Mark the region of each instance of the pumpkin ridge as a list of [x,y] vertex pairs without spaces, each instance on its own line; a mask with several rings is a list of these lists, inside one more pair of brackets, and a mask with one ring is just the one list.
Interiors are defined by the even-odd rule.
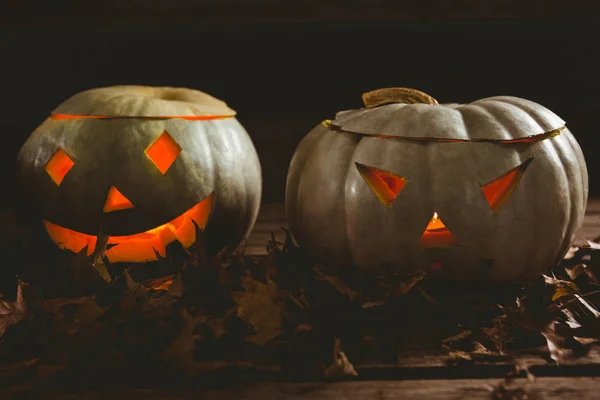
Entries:
[[351,170],[356,168],[354,160],[355,158],[355,154],[361,141],[362,141],[363,137],[359,137],[355,144],[354,149],[349,159],[349,163],[344,174],[343,178],[344,178],[343,182],[345,182],[342,188],[343,190],[343,198],[344,210],[343,214],[344,222],[344,242],[347,249],[349,250],[350,260],[353,265],[356,265],[356,257],[349,239],[350,235],[350,226],[348,216],[348,202],[346,196],[347,196],[347,192],[345,188]]
[[[510,101],[510,97],[506,96],[502,96],[500,97],[493,97],[494,101],[501,103],[508,104],[526,111],[530,118],[531,118],[540,126],[541,130],[545,130],[544,125],[544,120],[547,116],[540,115],[534,107],[530,105],[525,102],[521,105],[517,105]],[[548,109],[544,110],[554,118],[560,120],[564,129],[566,126],[566,122]]]
[[[577,225],[576,221],[583,218],[584,209],[580,215],[576,202],[568,195],[569,207],[568,223],[566,227],[563,240],[562,239],[563,245],[558,252],[556,258],[553,262],[553,266],[559,263],[567,252],[570,247],[573,235],[575,234]],[[549,144],[560,159],[561,165],[560,170],[564,172],[565,179],[567,182],[567,187],[573,184],[574,181],[577,176],[568,176],[571,175],[578,174],[581,178],[581,171],[579,168],[568,168],[569,162],[565,162],[565,152],[561,151],[556,142],[550,142]],[[576,153],[575,149],[573,149],[573,144],[567,141],[567,146],[569,149],[571,154],[575,155]],[[573,160],[573,164],[579,166],[579,160]],[[574,173],[573,169],[578,171]],[[579,213],[579,218],[576,217]]]

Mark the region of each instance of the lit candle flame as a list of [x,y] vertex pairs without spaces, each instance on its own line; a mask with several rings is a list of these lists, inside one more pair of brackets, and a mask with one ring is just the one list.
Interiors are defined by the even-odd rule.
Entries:
[[433,216],[430,221],[425,231],[429,231],[438,229],[442,229],[446,228],[442,221],[439,218],[437,212],[434,212]]
[[428,247],[446,247],[452,245],[455,241],[454,237],[450,231],[445,225],[439,217],[435,211],[421,238],[421,245]]

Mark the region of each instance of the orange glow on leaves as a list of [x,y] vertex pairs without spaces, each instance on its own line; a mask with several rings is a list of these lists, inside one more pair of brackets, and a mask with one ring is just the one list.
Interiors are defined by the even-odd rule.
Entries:
[[[196,241],[196,229],[194,222],[201,228],[205,227],[212,207],[213,195],[210,195],[180,216],[169,222],[146,232],[125,236],[113,236],[109,237],[107,249],[105,255],[111,263],[124,262],[144,262],[158,260],[155,251],[162,257],[166,257],[166,246],[177,240],[187,249]],[[53,242],[63,249],[78,253],[87,247],[87,255],[92,255],[96,245],[97,237],[92,235],[84,234],[65,228],[44,220],[45,229]]]
[[109,189],[106,201],[102,212],[109,212],[127,209],[134,208],[134,205],[119,191],[112,185]]
[[166,116],[146,117],[124,116],[110,116],[82,115],[60,114],[52,114],[49,118],[56,120],[65,120],[88,119],[126,119],[130,118],[147,119],[179,119],[195,121],[196,120],[213,120],[224,119],[234,117],[227,115],[215,115],[193,116]]
[[356,163],[356,166],[361,175],[382,203],[388,207],[390,207],[397,196],[407,182],[406,178],[397,175],[390,172],[367,166],[362,164]]
[[74,165],[75,163],[62,149],[58,149],[45,166],[45,170],[50,177],[57,186],[60,186],[64,178],[69,171]]
[[486,184],[481,187],[484,195],[494,213],[497,213],[505,204],[508,200],[524,174],[525,171],[533,159],[534,158],[529,158],[527,161],[507,172],[498,178]]
[[159,278],[143,282],[144,287],[148,290],[152,290],[156,291],[163,290],[169,290],[174,282],[174,275],[170,275],[168,276]]
[[169,134],[166,130],[146,148],[145,153],[158,169],[164,175],[181,152],[181,148]]
[[434,213],[421,238],[421,245],[427,247],[448,247],[454,244],[456,241],[453,235],[438,216],[437,212]]

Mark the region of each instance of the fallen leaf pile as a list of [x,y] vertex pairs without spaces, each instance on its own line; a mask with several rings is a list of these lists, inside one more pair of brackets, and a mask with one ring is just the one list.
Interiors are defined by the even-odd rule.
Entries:
[[191,378],[213,380],[217,371],[237,372],[248,379],[276,370],[293,379],[344,379],[359,376],[371,366],[396,366],[418,349],[438,352],[450,367],[503,363],[514,364],[518,374],[534,375],[519,360],[523,352],[531,351],[556,364],[589,353],[600,339],[600,246],[595,241],[571,251],[560,267],[530,284],[498,288],[453,288],[422,273],[400,275],[384,269],[368,275],[334,272],[314,262],[293,242],[287,230],[285,243],[277,243],[274,238],[267,243],[268,257],[251,257],[239,252],[229,255],[224,251],[208,258],[204,251],[202,230],[197,228],[195,246],[188,250],[174,244],[167,248],[167,256],[145,266],[109,264],[100,245],[91,256],[60,251],[42,235],[26,234],[4,246],[16,271],[11,294],[8,290],[0,300],[0,381],[12,392],[49,382],[99,380],[158,380],[173,382]]

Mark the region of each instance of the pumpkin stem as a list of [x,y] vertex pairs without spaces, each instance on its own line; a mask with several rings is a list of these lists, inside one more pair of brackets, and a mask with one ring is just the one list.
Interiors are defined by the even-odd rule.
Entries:
[[363,94],[362,96],[363,102],[367,108],[375,107],[386,104],[395,103],[403,103],[408,104],[421,103],[433,105],[439,104],[437,100],[425,93],[415,89],[399,87],[397,88],[386,88],[374,90]]

